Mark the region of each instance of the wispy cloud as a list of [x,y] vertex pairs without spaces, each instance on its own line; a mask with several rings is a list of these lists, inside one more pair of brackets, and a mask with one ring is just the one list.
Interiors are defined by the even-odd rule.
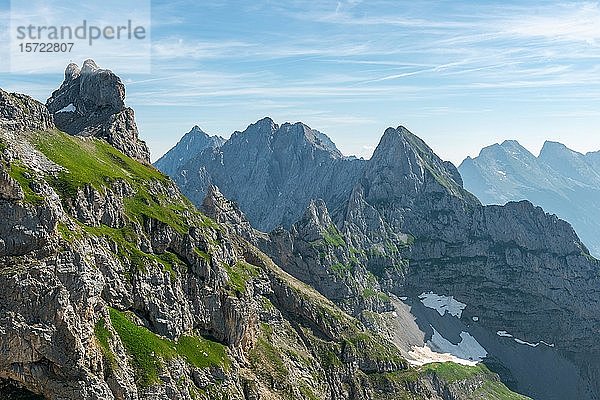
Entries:
[[152,46],[153,56],[159,60],[166,60],[173,61],[181,58],[188,59],[209,59],[238,57],[246,50],[253,47],[255,45],[241,41],[205,41],[189,40],[179,37],[166,37],[154,41]]
[[600,5],[596,2],[586,2],[584,3],[567,3],[557,4],[552,7],[542,7],[542,15],[535,15],[520,19],[513,16],[505,19],[501,21],[504,32],[525,37],[542,37],[553,41],[560,40],[573,41],[577,42],[582,41],[589,44],[600,45]]

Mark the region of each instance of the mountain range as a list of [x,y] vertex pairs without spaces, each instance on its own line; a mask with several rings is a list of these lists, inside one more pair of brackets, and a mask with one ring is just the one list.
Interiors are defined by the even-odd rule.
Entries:
[[[366,314],[390,311],[400,316],[403,305],[410,305],[409,319],[416,320],[428,346],[437,334],[454,346],[454,354],[469,359],[460,348],[467,334],[488,352],[486,361],[513,389],[540,399],[561,398],[595,398],[596,388],[593,335],[582,334],[597,324],[597,305],[588,300],[596,295],[597,263],[580,241],[570,225],[526,201],[508,203],[504,206],[482,206],[477,198],[465,189],[459,171],[451,163],[443,161],[420,139],[403,127],[387,128],[370,161],[345,157],[333,146],[323,146],[312,133],[313,129],[301,123],[278,125],[268,117],[235,134],[220,147],[203,151],[172,175],[185,194],[200,207],[217,188],[223,197],[231,199],[244,215],[228,218],[237,225],[247,217],[247,225],[269,233],[246,234],[246,238],[259,237],[253,242],[293,276],[308,283],[345,310],[369,326],[377,326]],[[467,306],[458,325],[420,316],[413,301],[428,293],[454,298]],[[415,342],[396,337],[396,343],[406,357],[414,353]],[[545,378],[540,379],[540,374],[522,367],[526,361],[543,366]],[[506,337],[521,347],[504,349]],[[206,211],[218,220],[229,220]],[[171,152],[178,154],[177,145]]]
[[301,123],[279,125],[267,117],[224,140],[193,129],[157,164],[171,173],[172,179],[149,164],[149,153],[138,132],[133,110],[125,106],[125,87],[118,76],[88,60],[81,69],[69,64],[63,82],[44,105],[25,95],[0,91],[0,357],[0,397],[10,399],[230,399],[419,400],[516,399],[598,399],[600,395],[600,347],[595,336],[600,327],[600,262],[593,258],[568,223],[525,201],[486,207],[464,187],[458,168],[440,159],[428,145],[403,126],[386,129],[370,161],[343,156],[328,136]]
[[485,204],[504,204],[509,201],[528,200],[550,212],[571,223],[583,241],[594,255],[600,256],[600,207],[600,151],[583,154],[569,149],[561,143],[546,141],[538,157],[535,156],[516,141],[510,140],[482,149],[478,157],[465,159],[459,168],[467,189],[476,195]]

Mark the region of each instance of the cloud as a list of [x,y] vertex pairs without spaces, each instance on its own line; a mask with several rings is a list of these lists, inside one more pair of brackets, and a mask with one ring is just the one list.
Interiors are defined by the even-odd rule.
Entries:
[[600,5],[596,2],[586,3],[560,4],[550,9],[545,9],[546,15],[532,15],[520,19],[513,17],[503,21],[503,32],[526,37],[537,37],[555,40],[562,40],[580,42],[584,42],[588,44],[596,45],[600,45]]
[[160,59],[164,59],[169,60],[181,58],[192,59],[208,59],[234,57],[239,57],[242,52],[255,46],[253,44],[240,41],[229,40],[223,41],[192,41],[179,37],[167,37],[154,41],[152,45],[153,57]]

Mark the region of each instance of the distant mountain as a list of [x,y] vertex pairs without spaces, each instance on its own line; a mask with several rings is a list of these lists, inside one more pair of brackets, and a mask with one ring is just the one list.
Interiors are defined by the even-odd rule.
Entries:
[[179,169],[189,161],[207,148],[215,148],[221,146],[226,140],[219,136],[210,136],[206,133],[198,126],[196,125],[187,133],[183,136],[179,142],[158,160],[155,162],[155,166],[167,175],[175,175]]
[[528,200],[570,222],[593,254],[600,256],[600,170],[600,152],[582,154],[572,150],[559,143],[547,141],[544,145],[538,158],[515,141],[506,141],[482,149],[478,157],[465,159],[459,168],[464,180],[465,188],[475,194],[485,204],[504,204],[509,201]]
[[[210,185],[215,185],[222,189],[227,197],[237,201],[255,227],[267,231],[279,225],[289,226],[300,218],[312,199],[321,198],[331,205],[348,197],[352,186],[365,164],[364,160],[346,158],[326,135],[301,123],[277,125],[268,117],[250,125],[244,132],[235,132],[224,145],[205,151],[187,154],[191,158],[173,173],[161,159],[155,165],[174,179],[190,199],[198,205],[202,203]],[[179,144],[173,149],[177,154],[181,153]]]

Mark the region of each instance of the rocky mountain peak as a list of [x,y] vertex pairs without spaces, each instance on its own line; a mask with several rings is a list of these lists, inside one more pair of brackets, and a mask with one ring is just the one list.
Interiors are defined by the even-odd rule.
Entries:
[[194,126],[188,133],[188,134],[192,134],[199,135],[210,136],[202,130],[198,125],[194,125]]
[[232,134],[231,139],[228,145],[235,146],[236,143],[250,144],[258,147],[260,152],[267,151],[279,151],[283,150],[288,151],[294,149],[298,150],[306,147],[324,151],[330,154],[334,158],[342,158],[343,156],[329,137],[301,122],[291,123],[287,122],[281,125],[276,124],[270,117],[266,117],[250,125],[242,132],[237,131]]
[[502,142],[501,146],[505,148],[511,148],[518,149],[520,150],[525,148],[516,140],[512,139],[507,139]]
[[191,160],[199,156],[201,152],[208,148],[214,149],[219,147],[224,144],[226,140],[219,136],[210,136],[196,124],[190,131],[186,133],[176,145],[155,162],[155,166],[166,174],[172,176],[178,173],[178,170]]
[[[198,125],[194,125],[194,127],[188,132],[184,135],[180,141],[181,142],[187,143],[188,142],[192,142],[196,140],[208,140],[212,137],[207,133],[200,127]],[[215,140],[216,138],[223,139],[219,137],[217,137],[219,136],[214,136]]]
[[290,133],[294,133],[299,145],[306,143],[318,149],[326,151],[336,158],[344,157],[332,140],[326,135],[316,130],[301,122],[297,122],[294,125],[287,123],[282,126],[282,130]]
[[326,204],[322,199],[317,199],[311,201],[304,215],[303,220],[310,220],[316,222],[318,225],[326,227],[332,223]]
[[333,224],[325,202],[321,199],[311,200],[303,216],[294,226],[296,230],[300,233],[305,241],[310,242],[319,240],[323,235]]
[[600,186],[600,171],[596,170],[592,158],[570,149],[561,143],[550,141],[546,141],[543,146],[539,156],[539,160],[565,176],[583,183],[585,185],[589,185],[597,187]]
[[402,175],[410,174],[414,174],[418,176],[422,176],[423,170],[418,159],[418,153],[409,141],[404,128],[400,127],[398,129],[390,128],[386,129],[382,137],[371,158],[372,164],[384,163],[391,167],[395,165],[396,172],[398,172]]
[[585,156],[589,163],[594,166],[594,167],[600,174],[600,151],[596,151],[598,152],[587,152]]
[[245,219],[242,213],[234,202],[226,198],[221,192],[217,186],[213,185],[209,185],[207,194],[202,204],[201,209],[205,214],[214,219],[224,222],[231,222],[238,221],[241,219]]
[[434,191],[444,188],[459,197],[469,198],[469,202],[473,200],[462,188],[462,180],[458,171],[452,163],[441,160],[426,143],[402,126],[396,128],[387,128],[384,133],[368,164],[361,182],[366,189],[365,192],[367,201],[376,203],[382,201],[388,202],[395,201],[408,204],[414,201],[416,195],[422,192],[427,184]]
[[553,157],[557,156],[574,155],[579,153],[569,149],[563,144],[558,142],[552,141],[545,141],[542,148],[540,152],[539,158],[542,160],[546,159],[550,159]]
[[77,64],[73,63],[71,63],[66,67],[65,72],[65,82],[68,82],[74,80],[78,78],[81,72],[81,71]]
[[68,65],[65,71],[65,80],[46,102],[46,106],[53,117],[58,128],[72,135],[81,136],[91,136],[104,139],[123,153],[144,162],[149,163],[149,151],[145,143],[140,140],[132,109],[125,107],[125,87],[120,78],[110,70],[99,68],[93,60],[86,60],[80,70],[77,65],[72,63]]
[[269,149],[274,133],[280,128],[270,117],[266,117],[250,125],[243,131],[236,131],[231,135],[230,139],[226,144],[227,146],[248,145],[258,146],[261,149]]
[[278,129],[279,126],[275,123],[273,119],[267,116],[259,120],[256,123],[249,125],[258,128],[266,129],[270,130],[274,130]]
[[243,134],[247,136],[253,135],[271,137],[273,134],[279,127],[270,117],[265,117],[248,126],[243,132],[237,131],[232,134],[232,138]]
[[84,61],[81,71],[82,74],[87,74],[96,72],[100,69],[93,59],[88,59]]
[[228,229],[252,243],[256,245],[258,240],[265,234],[255,230],[247,219],[245,215],[240,209],[237,203],[226,198],[221,192],[217,186],[213,185],[209,185],[206,196],[203,201],[200,209],[203,213],[217,222],[226,225]]

